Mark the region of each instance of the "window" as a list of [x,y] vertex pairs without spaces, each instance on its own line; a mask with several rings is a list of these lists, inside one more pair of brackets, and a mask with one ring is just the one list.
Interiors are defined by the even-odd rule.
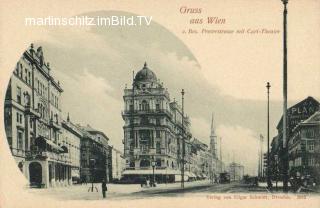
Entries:
[[304,151],[306,150],[306,145],[304,141],[302,141],[301,144],[301,150]]
[[23,149],[23,133],[22,132],[18,130],[17,135],[17,149]]
[[160,119],[158,117],[156,120],[156,125],[160,125]]
[[160,104],[156,104],[156,110],[159,111],[160,109]]
[[16,114],[16,119],[17,123],[20,123],[20,117],[18,111]]
[[157,167],[161,167],[161,159],[156,159],[156,165]]
[[308,129],[306,132],[306,137],[311,138],[309,137],[314,137],[314,133],[313,129]]
[[20,71],[19,77],[22,78],[23,76],[23,68],[22,64],[20,64],[20,68],[19,73]]
[[21,103],[21,88],[19,87],[17,87],[17,101],[20,105]]
[[28,72],[28,84],[32,85],[31,84],[31,72]]
[[313,151],[314,149],[314,142],[309,142],[308,147],[309,147],[309,151]]
[[19,75],[19,63],[17,63],[16,67],[14,72],[15,72],[16,75]]
[[161,146],[160,142],[157,142],[156,145],[156,152],[157,154],[161,154]]
[[29,81],[28,80],[27,75],[28,77],[28,72],[26,67],[25,69],[25,82]]
[[156,137],[159,138],[160,138],[160,130],[156,130]]
[[149,124],[149,120],[148,117],[144,116],[142,116],[141,119],[140,123],[143,125]]
[[308,158],[308,164],[309,166],[313,166],[314,164],[314,158]]

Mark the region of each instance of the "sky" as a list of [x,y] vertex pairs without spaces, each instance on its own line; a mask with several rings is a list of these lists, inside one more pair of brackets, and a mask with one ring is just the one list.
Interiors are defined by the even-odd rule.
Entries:
[[[199,44],[198,49],[210,54],[211,58],[197,57],[181,39],[154,20],[149,27],[119,27],[105,28],[88,27],[54,28],[48,29],[48,37],[35,43],[35,47],[41,45],[44,51],[45,60],[50,62],[53,76],[59,81],[64,90],[62,97],[62,109],[64,118],[69,112],[72,123],[89,124],[94,128],[101,130],[110,138],[110,144],[123,152],[123,121],[121,115],[123,108],[123,91],[127,83],[129,87],[132,83],[132,70],[136,73],[142,68],[145,61],[169,91],[171,99],[181,100],[180,90],[185,89],[185,111],[191,119],[191,130],[194,137],[209,145],[211,115],[214,113],[216,134],[221,137],[222,156],[227,164],[234,160],[244,165],[246,174],[255,174],[258,167],[259,134],[266,136],[267,123],[266,78],[272,81],[270,107],[270,126],[271,138],[276,135],[275,127],[282,114],[281,75],[282,52],[281,35],[265,38],[268,39],[241,37],[218,37],[216,41],[211,37],[209,44]],[[319,62],[306,62],[295,57],[290,64],[293,73],[289,78],[289,83],[296,82],[298,86],[293,90],[289,89],[289,106],[308,96],[319,97],[319,91],[316,87],[319,79]],[[122,15],[131,14],[118,11],[100,11],[89,15]],[[305,43],[302,52],[308,52],[308,47],[312,48],[309,57],[314,58],[313,46]],[[274,53],[270,53],[271,46],[277,49]],[[290,51],[289,55],[294,57],[299,56]],[[305,63],[303,71],[298,68]],[[319,49],[319,38],[315,45]]]

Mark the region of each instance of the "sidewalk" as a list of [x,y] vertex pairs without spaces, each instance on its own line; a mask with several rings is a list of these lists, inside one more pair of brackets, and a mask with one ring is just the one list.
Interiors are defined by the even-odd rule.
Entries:
[[[87,185],[75,185],[67,187],[61,187],[42,189],[27,189],[27,192],[38,195],[46,197],[50,197],[55,199],[64,200],[96,200],[103,199],[101,191],[101,184],[95,183],[94,185],[97,189],[94,188],[93,192],[90,191],[91,184],[88,183]],[[160,193],[181,190],[181,184],[179,181],[178,183],[158,184],[157,183],[157,187],[141,187],[140,184],[107,184],[108,191],[107,192],[107,199],[120,198],[118,197],[126,198],[130,198],[130,195],[139,193],[143,194],[150,193],[154,194]],[[188,189],[198,187],[209,186],[211,181],[205,180],[203,181],[185,182],[185,189]]]
[[[314,187],[306,187],[308,188],[302,187],[300,191],[301,193],[304,192],[304,193],[307,192],[312,193],[310,192],[316,193],[320,193],[320,189],[319,185],[318,187],[316,186],[312,186]],[[283,186],[283,182],[282,181],[278,181],[277,186],[276,185],[275,181],[272,181],[272,184],[273,192],[276,192],[277,187],[278,189],[278,191],[282,191]],[[267,189],[267,182],[259,182],[258,187]],[[288,184],[289,190],[291,186],[291,185],[289,182]],[[290,192],[292,192],[291,190]]]

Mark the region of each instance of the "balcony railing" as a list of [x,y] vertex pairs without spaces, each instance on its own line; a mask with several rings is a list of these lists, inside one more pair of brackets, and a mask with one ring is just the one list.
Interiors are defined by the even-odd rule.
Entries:
[[24,157],[26,155],[26,151],[22,149],[18,149],[10,147],[12,155],[17,156]]
[[33,108],[29,105],[26,105],[25,108],[26,113],[34,116],[38,118],[40,118],[41,115],[40,114],[37,109],[31,109]]
[[35,158],[42,159],[47,159],[54,160],[66,163],[71,164],[71,159],[68,155],[62,154],[58,154],[54,152],[45,151],[41,151],[42,150],[38,151],[27,151],[26,154],[27,159],[37,159]]
[[122,111],[122,115],[140,114],[166,114],[171,117],[172,117],[172,113],[168,110],[164,109],[149,109],[147,110],[128,110]]
[[[128,167],[124,169],[128,170],[152,170],[152,166],[150,165],[151,166],[143,167]],[[165,166],[156,166],[155,169],[158,170],[163,170],[168,168],[169,170],[169,167]]]
[[52,118],[51,120],[50,118],[49,125],[57,129],[60,129],[61,127],[58,121],[56,120],[55,122]]

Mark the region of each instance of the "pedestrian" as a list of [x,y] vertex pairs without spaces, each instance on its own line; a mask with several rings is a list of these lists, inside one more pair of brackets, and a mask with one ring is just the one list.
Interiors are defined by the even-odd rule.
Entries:
[[103,198],[107,198],[106,197],[107,186],[105,180],[103,180],[102,183],[102,190]]
[[150,182],[148,177],[146,181],[146,186],[150,185]]

